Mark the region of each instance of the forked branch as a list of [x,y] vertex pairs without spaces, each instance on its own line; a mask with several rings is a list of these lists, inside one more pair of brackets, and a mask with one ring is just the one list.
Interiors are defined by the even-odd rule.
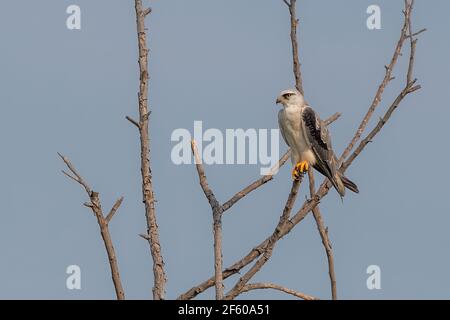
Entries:
[[105,218],[103,214],[99,193],[92,190],[88,184],[77,171],[68,158],[59,153],[58,153],[70,172],[63,171],[64,174],[81,185],[85,190],[91,202],[85,204],[85,206],[89,207],[97,218],[97,220],[108,257],[111,271],[112,278],[117,298],[117,299],[121,300],[125,299],[125,295],[121,281],[117,259],[109,230],[109,223],[114,214],[119,208],[123,200],[123,197],[117,200],[107,217]]
[[216,300],[222,300],[223,296],[222,253],[222,224],[221,220],[223,211],[222,207],[217,200],[208,183],[201,159],[200,155],[199,155],[195,140],[191,140],[191,145],[192,151],[194,156],[200,184],[205,195],[211,207],[213,215],[213,226],[214,244],[215,278],[216,296]]

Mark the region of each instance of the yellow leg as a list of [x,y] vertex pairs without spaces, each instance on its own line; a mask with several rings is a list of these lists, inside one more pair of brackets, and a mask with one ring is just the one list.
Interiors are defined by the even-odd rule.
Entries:
[[307,161],[301,161],[296,164],[292,172],[292,176],[294,180],[298,180],[303,174],[309,170],[309,165]]

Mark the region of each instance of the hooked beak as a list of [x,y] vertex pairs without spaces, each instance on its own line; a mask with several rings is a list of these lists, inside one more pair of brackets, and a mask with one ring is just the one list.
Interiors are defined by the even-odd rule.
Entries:
[[279,96],[276,100],[276,104],[277,104],[281,103],[281,100]]

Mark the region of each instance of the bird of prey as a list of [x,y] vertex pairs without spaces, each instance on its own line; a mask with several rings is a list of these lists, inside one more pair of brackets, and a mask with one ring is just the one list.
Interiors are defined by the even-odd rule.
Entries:
[[311,166],[328,178],[341,197],[345,196],[345,187],[358,194],[359,190],[355,183],[344,176],[337,168],[337,159],[332,148],[330,136],[326,125],[312,108],[307,105],[302,94],[297,89],[290,89],[281,92],[276,101],[276,104],[282,104],[283,108],[279,111],[278,116],[279,127],[284,140],[291,149],[291,159],[293,167],[292,176],[294,180],[299,179]]

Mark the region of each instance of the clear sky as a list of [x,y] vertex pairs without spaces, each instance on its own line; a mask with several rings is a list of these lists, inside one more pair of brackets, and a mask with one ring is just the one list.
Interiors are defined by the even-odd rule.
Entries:
[[[140,187],[138,132],[123,117],[137,115],[138,70],[134,0],[63,0],[21,1],[5,0],[0,3],[1,52],[0,57],[0,142],[2,149],[0,172],[0,298],[115,299],[105,251],[94,216],[81,204],[88,200],[80,187],[60,174],[63,165],[55,152],[64,152],[101,196],[105,210],[122,194],[126,199],[110,226],[127,298],[150,299],[152,284],[151,259],[148,244],[137,236],[146,230]],[[170,157],[174,143],[169,140],[174,129],[185,128],[192,131],[195,119],[203,121],[204,128],[277,129],[275,98],[282,89],[293,86],[288,10],[281,0],[186,0],[151,1],[153,12],[147,20],[150,50],[150,83],[152,164],[162,247],[168,277],[167,298],[173,298],[213,274],[212,219],[193,165],[174,165]],[[450,298],[450,263],[448,229],[450,222],[448,182],[448,105],[450,43],[447,38],[449,1],[418,1],[413,20],[415,28],[429,28],[420,38],[417,50],[416,76],[424,89],[406,98],[383,131],[348,170],[348,175],[359,185],[360,195],[349,194],[342,203],[334,190],[320,205],[333,243],[339,297],[351,299],[408,298]],[[335,151],[341,154],[370,104],[397,41],[402,20],[403,1],[381,0],[324,1],[298,0],[300,51],[306,98],[324,119],[338,110],[344,115],[331,127]],[[278,243],[272,258],[254,280],[278,283],[321,298],[330,298],[326,258],[313,218],[308,216],[291,234]],[[224,265],[231,264],[268,235],[275,227],[291,185],[288,165],[271,182],[240,202],[225,216],[223,221]],[[259,175],[259,165],[209,165],[205,170],[218,199],[224,201]],[[405,54],[394,73],[396,77],[373,119],[380,117],[404,83]],[[82,290],[66,289],[66,267],[73,264],[81,266]],[[81,30],[66,29],[66,8],[73,3],[81,7]],[[373,3],[381,7],[382,30],[368,30],[366,8]],[[366,267],[377,264],[381,269],[381,290],[366,289]],[[270,290],[244,294],[241,298],[286,298],[281,294]],[[306,193],[304,184],[295,208],[299,208]],[[236,275],[225,283],[229,289],[237,279]],[[213,298],[212,289],[198,298]]]

